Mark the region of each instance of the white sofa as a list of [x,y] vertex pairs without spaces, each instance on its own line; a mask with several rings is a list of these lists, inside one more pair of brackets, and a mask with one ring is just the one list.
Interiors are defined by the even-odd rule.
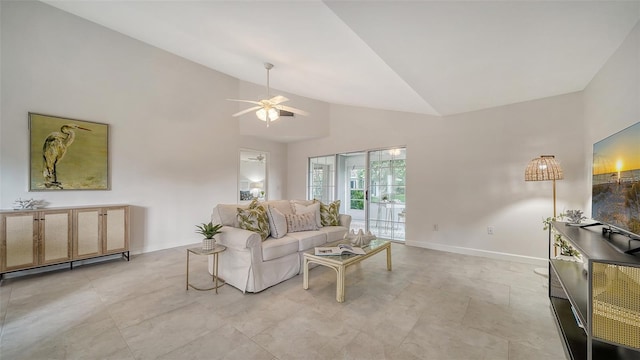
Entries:
[[[211,221],[215,224],[222,224],[221,233],[216,236],[216,242],[227,247],[226,251],[219,254],[219,263],[218,270],[220,278],[224,279],[226,283],[245,292],[259,292],[269,287],[291,278],[302,272],[303,258],[302,253],[317,246],[342,239],[349,230],[352,216],[344,214],[339,215],[340,226],[325,226],[315,230],[296,232],[289,232],[283,237],[277,239],[270,236],[262,242],[258,233],[239,228],[237,208],[246,208],[246,205],[230,204],[219,204],[213,210]],[[264,201],[261,205],[265,207],[270,205],[284,214],[294,214],[294,208],[289,200]],[[213,261],[211,256],[209,262],[209,272],[213,273]],[[304,200],[296,202],[303,203],[312,203]]]

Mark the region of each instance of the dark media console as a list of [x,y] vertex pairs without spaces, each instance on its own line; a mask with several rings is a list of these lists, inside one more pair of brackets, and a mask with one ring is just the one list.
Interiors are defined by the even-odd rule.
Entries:
[[[582,263],[551,258],[551,249],[549,253],[549,298],[556,323],[568,358],[575,360],[640,360],[640,256],[627,253],[623,250],[626,241],[632,241],[624,234],[617,234],[607,226],[591,224],[587,227],[569,226],[562,222],[553,222],[552,227],[549,231],[549,250],[552,246],[554,238],[552,231],[560,235],[582,254],[585,264]],[[594,226],[601,226],[608,229],[601,231]]]

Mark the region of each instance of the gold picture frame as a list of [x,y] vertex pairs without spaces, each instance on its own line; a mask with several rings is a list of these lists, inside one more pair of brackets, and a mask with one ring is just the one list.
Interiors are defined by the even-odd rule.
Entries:
[[40,114],[29,112],[30,145],[30,170],[29,191],[95,190],[109,190],[109,160],[108,145],[109,128],[107,124]]

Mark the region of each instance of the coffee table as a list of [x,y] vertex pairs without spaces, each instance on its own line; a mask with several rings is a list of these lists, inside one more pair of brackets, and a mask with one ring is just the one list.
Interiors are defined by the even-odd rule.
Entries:
[[[387,270],[392,271],[391,254],[391,242],[386,240],[374,239],[369,245],[363,248],[366,254],[362,255],[346,254],[342,255],[324,256],[315,255],[315,249],[308,250],[303,255],[304,259],[303,270],[303,289],[307,290],[309,287],[309,281],[308,277],[309,271],[309,263],[314,263],[331,268],[336,271],[337,275],[336,294],[336,298],[337,302],[344,302],[345,296],[345,275],[347,267],[358,263],[386,249],[387,259]],[[323,246],[336,246],[342,243],[348,243],[348,241],[343,240],[341,241],[325,245]]]

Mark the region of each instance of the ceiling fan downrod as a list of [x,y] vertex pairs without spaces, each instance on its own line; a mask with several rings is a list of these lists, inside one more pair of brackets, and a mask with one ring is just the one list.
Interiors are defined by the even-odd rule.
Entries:
[[266,62],[265,61],[264,66],[267,71],[267,99],[271,98],[270,97],[270,77],[269,75],[270,71],[274,66],[273,64]]

